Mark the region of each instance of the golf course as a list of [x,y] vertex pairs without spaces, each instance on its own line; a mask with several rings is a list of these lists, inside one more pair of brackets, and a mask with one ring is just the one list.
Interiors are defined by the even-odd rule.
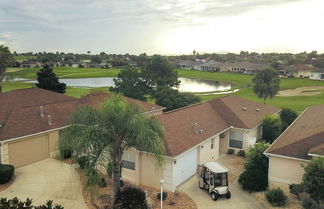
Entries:
[[[280,84],[280,90],[292,90],[300,88],[300,90],[291,95],[283,94],[287,96],[276,96],[270,100],[269,98],[266,104],[280,108],[290,108],[297,111],[302,111],[307,107],[311,105],[321,104],[324,103],[324,82],[311,80],[304,78],[282,78]],[[178,73],[179,77],[197,79],[209,80],[229,83],[232,84],[232,90],[239,89],[238,91],[233,94],[244,98],[262,103],[262,99],[257,98],[253,91],[252,86],[253,85],[252,80],[253,76],[249,75],[245,75],[228,73],[216,73],[178,69]],[[95,78],[116,77],[120,70],[115,68],[104,69],[92,68],[81,68],[55,67],[54,72],[58,77],[63,79],[70,78],[68,79],[79,78]],[[32,80],[36,80],[36,74],[39,69],[12,68],[8,68],[5,74],[8,81],[4,81],[3,87],[5,92],[15,89],[29,88],[34,86],[34,84],[21,81],[18,79]],[[94,89],[102,91],[108,92],[109,87],[91,88],[84,88],[68,86],[66,93],[68,95],[76,97],[80,97],[90,92]],[[214,98],[224,96],[224,94],[211,94],[209,95],[200,95],[202,101],[207,101]]]

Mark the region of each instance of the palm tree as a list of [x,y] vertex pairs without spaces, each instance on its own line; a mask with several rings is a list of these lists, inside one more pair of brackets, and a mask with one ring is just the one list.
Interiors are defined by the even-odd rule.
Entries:
[[11,53],[10,52],[9,48],[2,45],[0,45],[0,94],[2,91],[2,83],[6,69],[11,62],[13,61],[13,57]]
[[255,93],[259,98],[263,98],[264,104],[266,104],[266,100],[269,96],[271,100],[271,98],[276,95],[280,88],[280,80],[278,77],[278,73],[274,70],[271,68],[267,68],[256,72],[255,77],[251,80],[254,84],[253,89]]
[[60,140],[60,148],[65,147],[71,147],[76,158],[86,154],[91,159],[89,165],[92,170],[97,167],[96,165],[104,163],[108,174],[108,169],[112,167],[114,186],[114,196],[115,202],[118,198],[120,193],[120,185],[122,158],[124,151],[131,147],[135,147],[137,150],[144,151],[153,154],[156,160],[156,164],[158,168],[163,165],[164,159],[164,135],[162,127],[154,116],[143,114],[139,106],[128,103],[119,95],[113,95],[103,104],[103,108],[98,109],[88,106],[81,107],[72,114],[71,121],[71,126],[63,131]]

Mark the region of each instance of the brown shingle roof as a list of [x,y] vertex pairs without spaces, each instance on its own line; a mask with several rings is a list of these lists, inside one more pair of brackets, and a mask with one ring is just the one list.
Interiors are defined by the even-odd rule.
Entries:
[[276,154],[285,156],[290,157],[304,159],[309,159],[308,153],[312,148],[324,143],[324,105],[319,105],[308,108],[304,111],[294,122],[291,126],[287,128],[285,132],[266,150],[266,153],[272,154]]
[[[167,155],[175,156],[187,150],[208,138],[213,136],[216,134],[224,131],[232,126],[239,128],[249,129],[255,127],[260,124],[263,117],[269,114],[274,114],[278,112],[278,109],[251,101],[246,100],[236,96],[227,96],[219,98],[207,102],[172,111],[158,117],[162,124],[165,130],[165,137],[166,135],[165,143]],[[197,123],[197,129],[202,131],[202,133],[195,132],[192,127],[194,123]],[[259,112],[255,110],[259,107]],[[242,109],[246,106],[246,110]]]
[[[0,95],[0,123],[3,127],[0,127],[0,141],[37,133],[52,129],[63,127],[69,124],[69,116],[78,106],[88,104],[97,107],[109,97],[109,94],[102,93],[90,94],[79,99],[42,89],[34,88],[29,89],[16,90],[1,94]],[[145,112],[155,110],[159,110],[163,108],[161,106],[136,100],[129,98],[125,98],[129,102],[139,105]],[[44,106],[44,117],[40,117],[40,106]],[[48,124],[48,115],[51,115],[52,126]]]
[[324,156],[324,141],[323,143],[313,147],[310,149],[309,150],[308,154],[315,155],[319,155]]
[[29,88],[27,89],[23,89],[15,90],[8,92],[4,93],[0,93],[0,124],[3,124],[7,119],[13,109],[20,107],[24,107],[37,105],[41,105],[60,102],[64,102],[76,100],[76,98],[53,92],[38,88]]

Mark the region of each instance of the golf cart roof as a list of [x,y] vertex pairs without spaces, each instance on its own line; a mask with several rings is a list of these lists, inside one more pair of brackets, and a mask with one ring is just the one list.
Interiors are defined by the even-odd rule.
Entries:
[[203,165],[208,168],[210,170],[215,173],[227,173],[228,171],[228,169],[221,164],[216,162],[208,162]]

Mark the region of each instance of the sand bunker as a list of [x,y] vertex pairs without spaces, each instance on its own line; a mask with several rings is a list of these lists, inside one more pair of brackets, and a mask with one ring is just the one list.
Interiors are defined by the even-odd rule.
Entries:
[[310,86],[308,87],[302,87],[294,89],[285,90],[281,91],[278,92],[277,96],[304,96],[317,95],[321,93],[321,90],[324,90],[324,86]]

